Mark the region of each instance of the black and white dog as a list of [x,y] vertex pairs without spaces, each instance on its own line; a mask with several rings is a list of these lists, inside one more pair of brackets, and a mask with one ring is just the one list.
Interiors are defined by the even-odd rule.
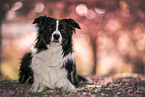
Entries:
[[21,83],[25,83],[26,81],[31,84],[34,92],[40,92],[46,87],[48,87],[52,89],[58,88],[62,88],[63,90],[72,92],[76,92],[75,86],[78,86],[80,81],[83,80],[83,81],[87,81],[88,80],[84,78],[78,75],[77,76],[76,68],[72,53],[73,52],[72,45],[72,35],[75,31],[75,27],[76,28],[80,29],[80,27],[78,23],[77,23],[72,19],[56,19],[49,17],[44,16],[40,16],[34,20],[33,24],[36,24],[38,28],[38,35],[36,41],[36,43],[31,52],[25,54],[23,58],[22,59],[20,68],[19,73],[19,82]]

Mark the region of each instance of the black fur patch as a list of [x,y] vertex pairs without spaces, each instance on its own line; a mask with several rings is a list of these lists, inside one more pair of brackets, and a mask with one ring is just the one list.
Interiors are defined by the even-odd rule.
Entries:
[[73,60],[68,59],[65,63],[64,66],[68,73],[67,76],[69,80],[73,85],[78,86],[79,84],[78,78],[76,70],[76,67],[73,61]]
[[26,83],[30,83],[31,85],[34,81],[33,75],[33,71],[31,67],[30,67],[32,59],[31,53],[30,52],[26,54],[25,54],[23,58],[22,59],[20,68],[19,73],[19,82],[23,84]]

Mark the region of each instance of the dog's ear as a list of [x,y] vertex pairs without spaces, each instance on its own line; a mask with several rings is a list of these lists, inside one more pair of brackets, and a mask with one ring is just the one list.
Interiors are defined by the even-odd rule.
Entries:
[[33,21],[33,24],[37,23],[37,24],[41,25],[46,19],[48,17],[44,16],[41,16],[37,18]]
[[71,26],[75,28],[81,29],[79,25],[76,21],[72,19],[68,19]]
[[46,23],[48,23],[50,19],[53,19],[50,17],[45,16],[41,16],[37,18],[33,21],[33,24],[38,24],[36,25],[38,28],[38,30],[40,34],[41,34],[44,29]]
[[33,24],[37,23],[35,24],[39,25],[45,24],[45,22],[51,19],[51,17],[41,16],[37,18],[33,21]]
[[71,19],[67,19],[67,23],[68,23],[72,30],[74,30],[74,28],[76,28],[81,29],[79,25],[75,20]]

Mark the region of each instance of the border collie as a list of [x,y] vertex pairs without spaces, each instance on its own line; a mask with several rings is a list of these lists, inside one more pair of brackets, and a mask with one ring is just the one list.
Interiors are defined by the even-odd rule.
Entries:
[[72,35],[75,31],[75,28],[81,29],[80,28],[79,24],[72,19],[56,19],[49,17],[44,16],[40,16],[34,20],[33,24],[36,24],[38,28],[38,33],[37,37],[36,42],[31,52],[27,53],[26,53],[22,59],[20,68],[19,73],[19,82],[23,84],[26,83],[30,83],[32,86],[34,92],[40,92],[46,87],[53,89],[57,88],[61,88],[65,91],[76,92],[75,86],[78,86],[81,80],[86,81],[88,80],[77,74],[76,69],[76,68],[72,53],[73,52],[72,45]]

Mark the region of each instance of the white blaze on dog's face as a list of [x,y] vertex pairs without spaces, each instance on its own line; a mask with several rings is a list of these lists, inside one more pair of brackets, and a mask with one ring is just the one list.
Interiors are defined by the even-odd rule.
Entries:
[[56,20],[56,28],[54,32],[52,34],[51,39],[51,43],[56,43],[61,44],[62,42],[62,37],[61,33],[58,28],[59,28],[59,20]]

